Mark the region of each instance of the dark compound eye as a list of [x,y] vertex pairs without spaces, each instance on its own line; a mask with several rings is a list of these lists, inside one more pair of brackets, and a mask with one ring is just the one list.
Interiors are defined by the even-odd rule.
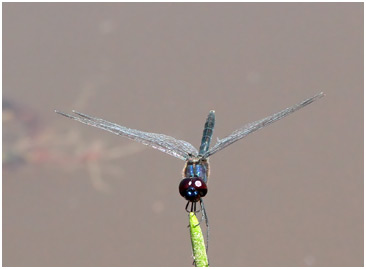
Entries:
[[185,178],[181,181],[179,185],[179,189],[180,195],[184,197],[187,201],[195,202],[199,201],[201,197],[204,197],[207,193],[207,186],[206,184],[201,178],[197,177],[192,177],[190,178]]

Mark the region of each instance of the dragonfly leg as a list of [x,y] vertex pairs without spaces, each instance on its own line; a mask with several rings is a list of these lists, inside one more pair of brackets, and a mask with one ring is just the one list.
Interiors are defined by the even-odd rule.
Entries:
[[[185,209],[188,213],[192,212],[196,213],[200,211],[199,209],[197,212],[197,205],[196,207],[197,202],[194,202],[188,201],[186,205]],[[190,205],[191,205],[190,208],[190,210],[188,210],[189,206]]]
[[188,201],[186,205],[185,209],[187,212],[191,212],[188,210],[188,207],[190,203],[190,201]]

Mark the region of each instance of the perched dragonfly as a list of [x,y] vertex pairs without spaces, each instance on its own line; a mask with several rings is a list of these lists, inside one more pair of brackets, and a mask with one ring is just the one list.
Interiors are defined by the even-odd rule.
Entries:
[[59,111],[54,111],[57,113],[87,125],[93,126],[136,141],[183,160],[186,162],[183,171],[183,178],[179,185],[179,193],[188,201],[185,208],[189,212],[197,212],[196,204],[199,202],[207,225],[207,217],[204,207],[202,198],[207,194],[207,186],[209,174],[209,165],[208,158],[212,155],[250,134],[310,104],[316,100],[324,96],[323,92],[314,96],[286,109],[260,120],[246,125],[236,130],[226,137],[218,140],[214,146],[210,148],[210,144],[215,124],[215,111],[210,111],[204,126],[203,134],[199,150],[186,141],[181,140],[162,134],[145,132],[129,128],[97,118],[75,111],[73,111],[74,115],[67,114]]

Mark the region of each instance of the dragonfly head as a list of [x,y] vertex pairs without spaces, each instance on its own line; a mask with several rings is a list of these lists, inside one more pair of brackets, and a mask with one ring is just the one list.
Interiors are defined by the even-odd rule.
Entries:
[[185,178],[180,182],[179,187],[179,189],[180,195],[190,202],[197,202],[203,197],[207,194],[207,186],[205,182],[199,177],[187,177],[189,178]]

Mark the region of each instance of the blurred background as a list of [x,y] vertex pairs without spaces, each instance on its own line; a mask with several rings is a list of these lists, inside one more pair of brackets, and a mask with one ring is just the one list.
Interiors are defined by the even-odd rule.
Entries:
[[177,192],[184,162],[124,138],[64,118],[54,113],[54,109],[69,112],[73,109],[139,130],[167,134],[199,146],[204,122],[209,110],[216,110],[216,126],[214,137],[223,137],[245,124],[260,119],[323,91],[328,95],[302,110],[240,141],[212,157],[209,191],[205,199],[210,225],[209,257],[212,266],[363,266],[363,3],[3,3],[3,266],[192,266],[192,258],[185,201]]

